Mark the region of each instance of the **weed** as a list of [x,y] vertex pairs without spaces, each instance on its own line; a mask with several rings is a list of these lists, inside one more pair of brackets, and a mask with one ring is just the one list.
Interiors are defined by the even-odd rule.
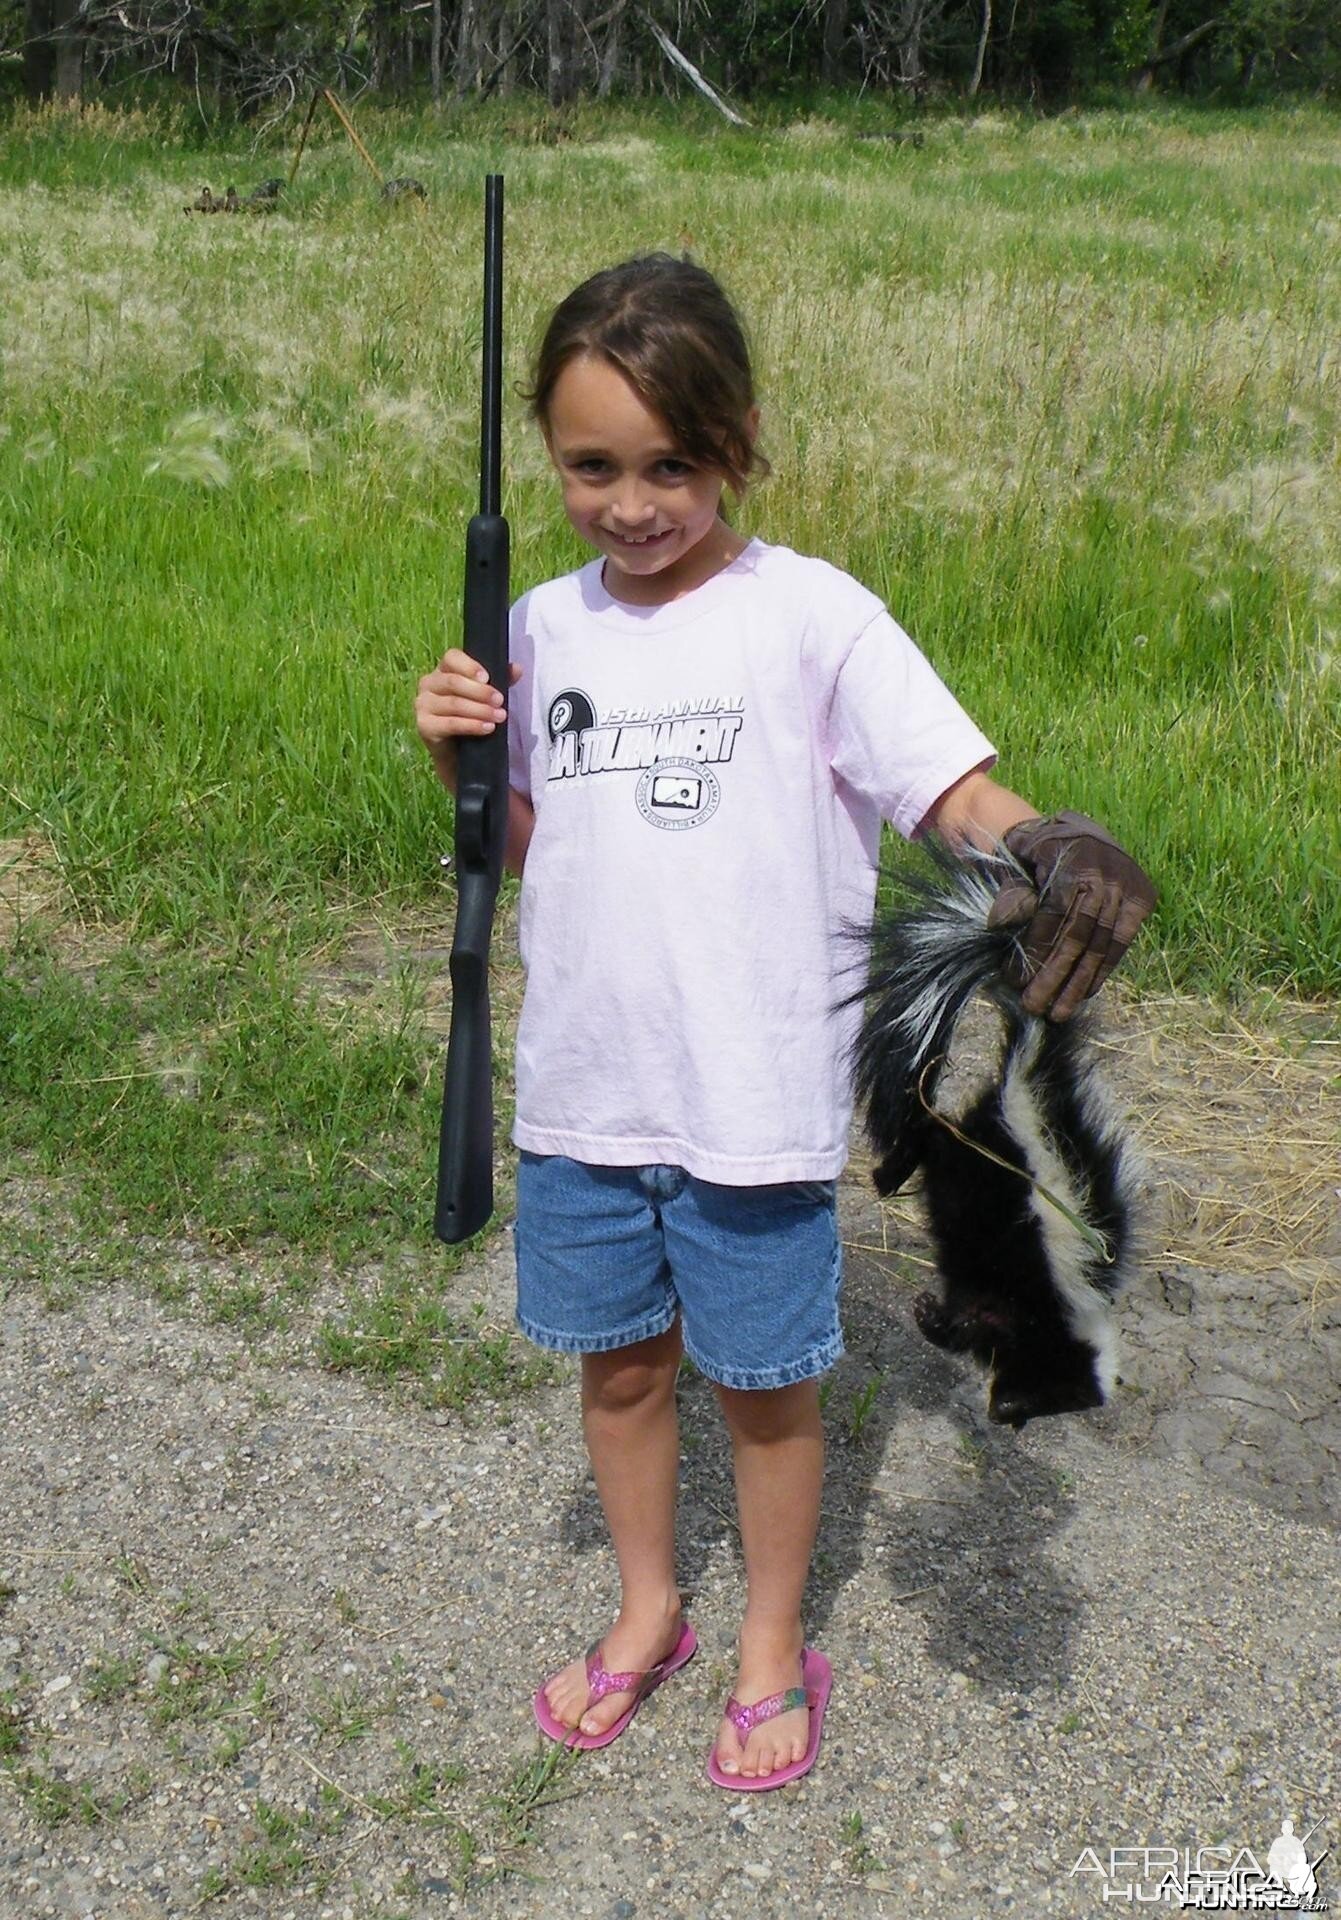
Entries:
[[93,1826],[115,1815],[127,1802],[128,1795],[101,1797],[90,1783],[73,1781],[57,1773],[44,1760],[22,1764],[6,1764],[9,1779],[36,1819],[43,1825],[54,1827],[73,1822]]
[[84,1682],[84,1691],[91,1701],[105,1703],[121,1698],[135,1687],[137,1676],[136,1664],[122,1656],[108,1656],[97,1661]]
[[133,1594],[143,1595],[152,1591],[151,1577],[145,1563],[131,1555],[121,1552],[113,1563],[115,1573],[119,1581]]
[[24,1751],[25,1741],[26,1711],[19,1703],[13,1693],[0,1697],[0,1763]]
[[341,1744],[364,1737],[371,1729],[374,1721],[394,1711],[397,1696],[394,1691],[380,1701],[371,1701],[359,1685],[351,1683],[328,1691],[320,1695],[310,1710],[310,1718],[320,1732]]
[[857,1877],[863,1877],[873,1871],[882,1869],[884,1864],[871,1849],[864,1835],[864,1822],[860,1813],[855,1811],[843,1819],[840,1826],[840,1837],[845,1856],[845,1864],[849,1873]]
[[531,1760],[519,1764],[501,1790],[488,1798],[486,1803],[496,1816],[501,1850],[512,1851],[525,1847],[533,1837],[535,1815],[545,1806],[572,1797],[564,1789],[571,1773],[576,1754],[554,1743],[548,1743]]
[[219,1719],[231,1711],[258,1715],[265,1707],[265,1676],[257,1676],[246,1699],[239,1700],[232,1682],[258,1659],[268,1665],[278,1655],[279,1641],[273,1641],[258,1650],[251,1645],[252,1634],[214,1651],[185,1642],[163,1644],[155,1641],[170,1663],[155,1685],[149,1711],[151,1720],[159,1727],[170,1729],[180,1722],[205,1722]]
[[311,1868],[312,1862],[308,1847],[314,1822],[311,1813],[289,1814],[267,1802],[258,1799],[253,1816],[265,1839],[240,1854],[234,1868],[237,1884],[249,1887],[265,1887],[286,1885]]
[[466,1769],[459,1764],[444,1762],[420,1762],[406,1742],[397,1740],[395,1747],[402,1769],[402,1778],[396,1790],[386,1796],[366,1795],[368,1802],[380,1816],[388,1820],[409,1819],[431,1826],[459,1824],[450,1813],[438,1804],[440,1796],[450,1789],[459,1787],[467,1777]]
[[966,1474],[979,1477],[986,1473],[987,1451],[985,1444],[967,1432],[960,1432],[957,1441],[958,1467]]
[[860,1444],[878,1397],[881,1376],[877,1376],[871,1379],[854,1395],[848,1421],[848,1438],[853,1445]]

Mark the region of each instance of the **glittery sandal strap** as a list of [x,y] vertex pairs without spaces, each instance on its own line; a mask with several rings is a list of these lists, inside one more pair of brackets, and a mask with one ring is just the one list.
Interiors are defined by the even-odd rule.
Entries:
[[726,1703],[725,1714],[731,1721],[743,1741],[754,1727],[791,1710],[803,1707],[813,1710],[819,1701],[816,1689],[796,1687],[764,1698],[747,1706],[742,1705],[732,1696]]
[[605,1668],[599,1640],[589,1648],[586,1655],[586,1674],[589,1690],[588,1708],[606,1695],[617,1692],[632,1692],[641,1699],[657,1685],[671,1656],[646,1671],[610,1672]]

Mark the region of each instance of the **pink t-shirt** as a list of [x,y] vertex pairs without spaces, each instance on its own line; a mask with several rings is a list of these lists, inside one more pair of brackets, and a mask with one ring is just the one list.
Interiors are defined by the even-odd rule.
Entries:
[[835,1177],[844,1165],[852,1104],[847,1053],[861,1010],[834,1008],[862,980],[862,949],[842,929],[870,924],[883,817],[910,837],[935,801],[965,773],[994,763],[994,750],[876,596],[828,563],[754,540],[728,568],[682,599],[648,609],[617,602],[603,589],[600,560],[525,594],[512,609],[511,656],[524,673],[510,700],[510,780],[536,811],[521,891],[519,935],[527,982],[517,1038],[515,1144],[530,1151],[608,1165],[676,1164],[705,1180],[738,1186]]

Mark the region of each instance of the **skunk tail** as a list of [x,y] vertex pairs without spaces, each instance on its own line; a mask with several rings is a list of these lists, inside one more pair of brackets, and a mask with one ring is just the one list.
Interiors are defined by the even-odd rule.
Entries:
[[[922,1331],[939,1346],[972,1353],[989,1371],[991,1417],[1019,1426],[1032,1416],[1103,1404],[1117,1377],[1110,1308],[1125,1279],[1131,1248],[1135,1158],[1104,1086],[1087,1014],[1059,1024],[1026,1013],[1010,974],[1016,930],[987,927],[988,911],[1002,882],[1018,873],[1009,856],[970,855],[962,864],[941,853],[939,879],[913,883],[914,904],[883,918],[873,931],[866,1014],[854,1048],[854,1082],[878,1159],[873,1175],[878,1192],[893,1194],[920,1166],[943,1296],[921,1295],[913,1307]],[[952,1123],[934,1109],[934,1095],[957,1022],[977,993],[990,997],[1002,1015],[1007,1038],[994,1077],[965,1114]]]
[[853,1055],[856,1098],[865,1110],[868,1133],[880,1156],[873,1178],[882,1196],[898,1192],[920,1163],[929,1114],[957,1021],[972,997],[984,992],[1001,1007],[1012,1039],[1029,1019],[1007,977],[1007,966],[1018,945],[1015,928],[988,929],[987,915],[1001,882],[1016,869],[1010,858],[973,857],[963,864],[933,848],[941,881],[911,877],[905,887],[913,905],[877,920],[871,936],[871,967],[864,993],[868,1006]]

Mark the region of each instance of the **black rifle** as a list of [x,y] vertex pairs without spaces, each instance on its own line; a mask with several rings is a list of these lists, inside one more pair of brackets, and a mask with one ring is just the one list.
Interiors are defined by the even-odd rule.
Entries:
[[[458,902],[451,955],[452,1009],[442,1112],[434,1231],[441,1240],[454,1245],[481,1230],[493,1211],[493,1097],[488,962],[495,902],[502,869],[508,817],[507,730],[500,724],[490,736],[458,737],[454,856]],[[486,176],[482,371],[480,508],[467,528],[462,646],[485,669],[493,686],[508,695],[509,534],[501,509],[501,479],[503,176]]]

